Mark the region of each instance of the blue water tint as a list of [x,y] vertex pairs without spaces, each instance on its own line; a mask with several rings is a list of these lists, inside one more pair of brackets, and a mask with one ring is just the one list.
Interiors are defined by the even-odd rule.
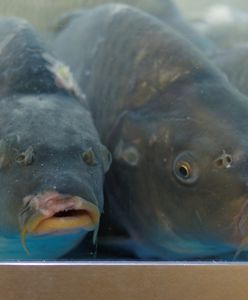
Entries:
[[25,245],[28,250],[29,254],[25,251],[23,246],[19,235],[14,235],[6,237],[0,236],[0,260],[49,260],[58,258],[66,253],[72,249],[87,235],[88,231],[83,230],[79,230],[72,233],[41,235],[36,236],[28,235],[25,239]]

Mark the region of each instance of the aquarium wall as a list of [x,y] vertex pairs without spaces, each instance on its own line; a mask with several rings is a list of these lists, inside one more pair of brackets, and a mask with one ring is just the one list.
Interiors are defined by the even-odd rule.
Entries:
[[247,87],[248,69],[247,43],[248,5],[243,1],[200,1],[144,0],[116,2],[102,1],[4,1],[0,2],[0,185],[0,260],[4,262],[28,261],[87,262],[165,263],[178,262],[243,262],[247,261],[248,229],[248,174],[247,170],[248,158],[248,91]]
[[87,299],[222,299],[247,299],[248,197],[248,33],[248,4],[243,0],[216,1],[210,0],[146,0],[122,1],[90,0],[30,1],[0,0],[0,278],[0,288],[4,299],[65,299],[83,297]]

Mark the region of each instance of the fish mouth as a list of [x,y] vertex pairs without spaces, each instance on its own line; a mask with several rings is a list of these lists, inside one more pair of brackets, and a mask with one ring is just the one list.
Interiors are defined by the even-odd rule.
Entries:
[[24,205],[20,213],[21,237],[21,241],[24,249],[28,252],[25,245],[25,238],[27,234],[33,234],[37,235],[69,232],[81,229],[88,231],[97,231],[98,229],[100,218],[100,212],[97,206],[83,198],[78,196],[64,195],[53,191],[51,192],[47,192],[36,195],[32,195],[28,196],[23,199]]

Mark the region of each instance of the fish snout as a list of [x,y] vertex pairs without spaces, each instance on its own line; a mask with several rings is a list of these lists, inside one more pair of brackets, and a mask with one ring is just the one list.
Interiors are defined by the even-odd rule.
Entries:
[[61,194],[55,191],[45,191],[45,192],[35,195],[26,196],[23,200],[23,206],[19,216],[21,231],[22,238],[23,242],[26,234],[47,234],[72,231],[82,229],[88,231],[95,231],[98,227],[100,219],[100,211],[96,205],[79,196]]
[[103,198],[102,185],[94,183],[98,180],[95,180],[85,172],[83,172],[78,174],[76,171],[72,172],[70,171],[66,172],[58,171],[59,175],[47,173],[40,175],[32,180],[37,184],[33,190],[38,191],[36,192],[43,191],[53,191],[63,195],[76,195],[85,199],[94,204],[102,211],[103,207]]

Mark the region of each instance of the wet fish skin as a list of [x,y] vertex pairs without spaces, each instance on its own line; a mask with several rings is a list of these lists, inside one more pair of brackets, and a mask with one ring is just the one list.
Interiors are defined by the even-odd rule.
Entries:
[[241,242],[247,234],[247,226],[241,219],[245,221],[247,196],[248,104],[247,99],[229,84],[224,75],[191,44],[166,25],[146,14],[127,6],[106,5],[84,13],[70,22],[67,27],[58,34],[54,44],[54,49],[58,56],[70,66],[81,88],[85,91],[97,129],[103,142],[107,145],[113,156],[113,163],[106,179],[106,189],[108,197],[105,210],[107,221],[111,220],[111,224],[106,224],[113,232],[126,231],[136,246],[133,250],[139,258],[174,259],[185,259],[202,258],[237,250]]
[[[98,224],[92,223],[95,227],[90,229],[82,225],[74,226],[72,222],[86,218],[87,212],[93,218],[91,209],[87,210],[91,206],[101,213],[103,209],[103,185],[104,175],[108,168],[111,160],[108,150],[101,143],[84,97],[77,97],[78,90],[71,85],[71,78],[67,68],[56,60],[47,50],[35,31],[26,21],[13,18],[0,18],[0,79],[1,83],[0,98],[0,203],[0,260],[7,259],[54,259],[63,255],[74,247],[91,231],[96,231]],[[43,231],[37,234],[34,225],[37,220],[36,215],[41,218]],[[54,221],[57,225],[52,230],[50,226]],[[75,227],[66,229],[65,223]],[[25,246],[21,242],[21,231],[23,236]],[[61,231],[58,223],[63,222]],[[70,211],[72,215],[65,215]]]

